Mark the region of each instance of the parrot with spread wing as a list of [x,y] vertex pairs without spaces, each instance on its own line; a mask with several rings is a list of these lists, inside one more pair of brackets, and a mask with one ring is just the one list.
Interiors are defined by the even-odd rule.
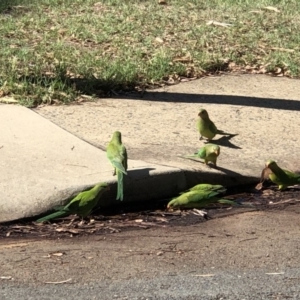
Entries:
[[226,188],[225,187],[221,185],[216,185],[208,184],[202,183],[204,184],[198,184],[186,191],[214,191],[220,193],[218,194],[222,194],[226,192]]
[[212,144],[206,144],[205,146],[201,147],[198,151],[198,152],[193,155],[185,156],[185,158],[199,158],[204,159],[205,164],[207,165],[209,161],[213,163],[215,165],[217,165],[217,158],[220,154],[220,148],[218,145]]
[[123,199],[123,186],[124,174],[127,175],[127,152],[125,147],[122,143],[122,141],[121,132],[117,131],[116,130],[113,134],[112,138],[107,147],[107,157],[111,163],[114,169],[113,174],[113,175],[117,175],[117,195],[116,199],[122,201]]
[[81,192],[74,198],[65,206],[60,208],[55,212],[51,214],[41,218],[36,221],[38,223],[49,220],[70,215],[75,214],[83,218],[87,217],[91,212],[93,208],[97,205],[99,199],[104,192],[108,189],[108,185],[105,183],[99,183],[89,190]]
[[285,169],[281,169],[274,160],[268,160],[266,163],[261,175],[261,184],[264,180],[265,179],[269,179],[274,183],[278,185],[279,190],[283,190],[290,186],[298,184],[300,184],[300,174],[297,174]]
[[205,137],[209,140],[212,140],[215,136],[217,134],[225,135],[229,135],[233,136],[233,135],[217,129],[216,125],[214,123],[209,117],[207,110],[201,108],[198,114],[199,118],[197,121],[197,128],[200,134],[200,140],[202,140],[204,136]]
[[224,192],[224,188],[222,186],[213,190],[213,188],[208,186],[205,189],[203,185],[203,187],[199,189],[199,184],[191,189],[187,192],[183,193],[179,196],[177,198],[173,199],[168,203],[167,208],[205,208],[210,204],[215,203],[231,205],[237,205],[237,203],[233,201],[226,199],[218,197]]

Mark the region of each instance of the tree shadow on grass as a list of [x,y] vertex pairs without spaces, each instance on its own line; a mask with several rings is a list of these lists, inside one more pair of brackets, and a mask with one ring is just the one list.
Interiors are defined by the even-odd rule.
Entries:
[[[16,15],[16,14],[24,12],[24,9],[26,9],[26,3],[28,6],[28,0],[1,0],[0,3],[0,14],[7,14]],[[23,7],[20,7],[21,6]]]

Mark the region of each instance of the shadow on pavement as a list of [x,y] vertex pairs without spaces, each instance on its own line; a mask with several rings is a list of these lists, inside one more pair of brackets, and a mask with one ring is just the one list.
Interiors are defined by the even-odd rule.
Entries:
[[216,104],[237,105],[258,107],[267,108],[279,109],[284,110],[300,110],[300,101],[292,100],[279,99],[265,98],[252,97],[224,95],[196,94],[177,93],[167,92],[160,92],[158,91],[154,92],[146,92],[142,97],[142,99],[152,101],[178,102],[187,103],[203,103]]
[[133,169],[126,171],[128,172],[128,176],[132,178],[138,178],[150,176],[150,171],[155,170],[155,168],[141,168],[139,169]]
[[222,137],[216,140],[210,141],[206,141],[204,142],[205,144],[210,143],[216,144],[217,145],[226,147],[234,149],[242,149],[242,148],[234,144],[230,141],[231,138],[237,135],[237,134],[233,135],[227,136],[222,136]]

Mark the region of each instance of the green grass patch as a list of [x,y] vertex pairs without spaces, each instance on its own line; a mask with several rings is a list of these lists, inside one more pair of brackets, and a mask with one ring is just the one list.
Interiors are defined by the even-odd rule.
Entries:
[[[44,103],[67,103],[79,99],[82,95],[97,96],[105,95],[109,91],[132,90],[138,87],[146,87],[178,82],[183,77],[193,78],[204,76],[210,73],[241,71],[256,73],[267,73],[283,76],[300,77],[300,0],[263,0],[259,1],[237,0],[166,0],[166,4],[159,4],[159,0],[108,0],[104,1],[86,0],[1,0],[0,5],[0,97],[10,95],[24,105],[32,106]],[[209,21],[220,22],[208,25]]]

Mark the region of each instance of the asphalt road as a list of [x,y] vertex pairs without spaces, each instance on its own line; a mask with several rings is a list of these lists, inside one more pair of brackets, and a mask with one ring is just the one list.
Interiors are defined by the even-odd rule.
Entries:
[[[0,296],[0,300],[23,299],[131,299],[145,300],[150,299],[238,299],[300,299],[300,241],[299,220],[300,206],[297,201],[293,204],[269,211],[255,211],[238,214],[189,225],[170,225],[156,226],[146,229],[122,229],[114,233],[101,232],[81,236],[46,238],[43,232],[40,237],[22,239],[11,236],[0,238]],[[118,223],[110,223],[115,229]]]
[[155,278],[144,278],[126,279],[113,281],[109,280],[102,281],[86,284],[77,283],[54,285],[22,285],[6,284],[2,281],[0,294],[1,300],[22,299],[118,299],[144,300],[161,299],[169,300],[170,299],[205,299],[209,300],[234,299],[240,300],[245,299],[299,299],[300,295],[300,268],[287,268],[277,273],[269,274],[266,269],[258,269],[250,271],[237,270],[229,272],[217,270],[212,270],[211,274],[203,274],[199,272],[190,273],[183,270],[179,271],[180,274],[167,273]]

